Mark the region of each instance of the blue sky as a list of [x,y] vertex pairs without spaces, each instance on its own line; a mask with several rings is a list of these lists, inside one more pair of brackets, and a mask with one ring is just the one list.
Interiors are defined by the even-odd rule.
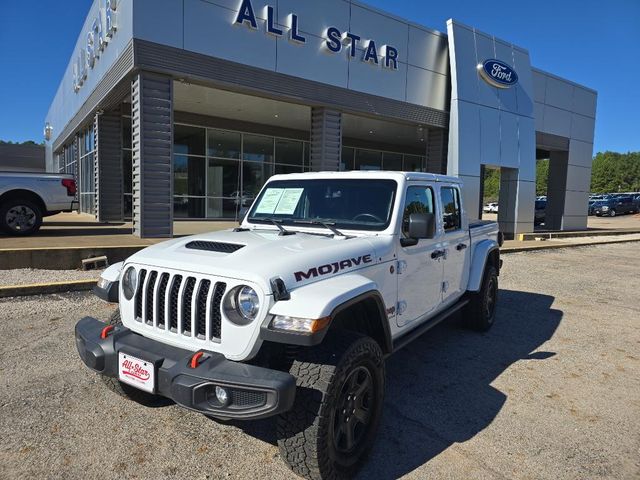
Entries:
[[[437,30],[445,31],[447,19],[451,17],[528,49],[535,66],[585,85],[598,91],[595,151],[640,151],[640,0],[538,0],[534,2],[501,2],[481,0],[366,0],[369,4]],[[36,0],[4,1],[0,23],[0,113],[0,139],[18,141],[32,139],[41,142],[44,118],[68,61],[91,0],[66,0],[62,2]]]

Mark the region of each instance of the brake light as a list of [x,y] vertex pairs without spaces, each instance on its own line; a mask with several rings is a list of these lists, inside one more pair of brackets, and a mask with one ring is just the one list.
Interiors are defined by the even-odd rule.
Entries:
[[75,180],[71,179],[62,179],[62,184],[67,190],[67,195],[70,196],[75,196],[77,189]]

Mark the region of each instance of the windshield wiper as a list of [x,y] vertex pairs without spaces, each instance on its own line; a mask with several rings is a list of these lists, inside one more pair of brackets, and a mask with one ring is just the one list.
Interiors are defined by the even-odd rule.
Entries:
[[335,227],[335,223],[331,223],[318,220],[290,220],[295,224],[303,224],[311,225],[322,226],[330,230],[337,236],[348,237],[341,232]]
[[269,217],[264,217],[266,218],[251,218],[248,220],[260,220],[267,221],[271,223],[277,227],[279,231],[279,236],[295,235],[297,233],[296,232],[285,229],[281,224],[281,222],[273,218]]

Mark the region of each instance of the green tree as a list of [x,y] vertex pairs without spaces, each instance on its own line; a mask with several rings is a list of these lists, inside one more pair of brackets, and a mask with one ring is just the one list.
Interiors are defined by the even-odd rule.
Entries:
[[544,159],[542,160],[538,160],[536,164],[536,196],[547,195],[548,180],[549,172],[549,159]]
[[592,168],[591,191],[594,193],[611,193],[631,191],[640,191],[640,152],[632,152],[622,153],[606,151],[597,153],[593,161]]

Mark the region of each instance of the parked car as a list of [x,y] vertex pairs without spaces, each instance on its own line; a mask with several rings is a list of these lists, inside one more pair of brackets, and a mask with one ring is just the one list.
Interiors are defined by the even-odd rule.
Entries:
[[44,217],[67,211],[72,211],[77,203],[75,199],[76,191],[76,184],[73,175],[36,173],[6,172],[0,172],[0,230],[10,235],[21,236],[29,235],[38,231]]
[[535,200],[535,204],[534,225],[540,225],[545,223],[546,218],[546,214],[547,200]]
[[[494,323],[498,290],[500,233],[496,222],[468,222],[458,178],[422,173],[378,172],[279,174],[268,181],[239,228],[173,240],[152,246],[105,270],[95,291],[100,297],[119,304],[119,311],[108,324],[87,316],[76,324],[75,335],[78,352],[85,365],[103,375],[108,386],[123,396],[169,397],[183,407],[215,418],[246,420],[277,416],[277,439],[282,458],[296,474],[309,478],[352,478],[373,446],[384,403],[385,358],[459,310],[469,328],[486,332]],[[129,417],[120,419],[132,435],[145,435]]]
[[492,203],[488,203],[484,206],[483,211],[486,213],[498,213],[498,203],[494,202],[490,202]]
[[593,209],[596,216],[608,216],[613,217],[622,214],[635,213],[638,211],[638,207],[631,196],[620,197],[615,197],[602,201],[598,206]]

